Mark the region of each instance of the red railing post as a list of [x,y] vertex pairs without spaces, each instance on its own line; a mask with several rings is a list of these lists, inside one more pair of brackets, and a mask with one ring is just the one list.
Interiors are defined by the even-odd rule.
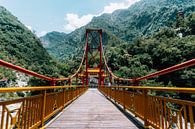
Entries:
[[83,76],[82,79],[82,85],[85,86],[85,81]]
[[111,87],[112,84],[112,77],[110,73],[110,79],[109,77],[110,85]]
[[133,79],[133,86],[139,86],[139,81],[135,79]]
[[86,66],[85,71],[85,85],[88,85],[88,71],[89,67],[88,60],[88,54],[89,48],[88,37],[88,33],[89,33],[87,29],[86,34],[86,49],[85,62],[85,68]]
[[54,80],[53,79],[50,83],[51,86],[56,86],[56,81]]
[[71,83],[71,78],[69,78],[68,83],[69,87],[70,86],[72,82]]

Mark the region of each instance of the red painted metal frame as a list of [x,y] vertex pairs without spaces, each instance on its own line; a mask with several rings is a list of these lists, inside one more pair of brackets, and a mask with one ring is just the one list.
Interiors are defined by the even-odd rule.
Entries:
[[87,86],[89,82],[88,81],[88,72],[87,72],[89,67],[88,60],[88,55],[89,47],[88,38],[89,30],[86,30],[86,52],[85,59],[85,63],[86,67],[85,65],[86,69],[86,74],[85,72],[86,76],[85,79],[85,83]]
[[195,64],[195,59],[194,59],[187,61],[180,64],[175,65],[171,67],[164,69],[160,71],[155,72],[151,74],[141,77],[135,79],[135,81],[139,81],[151,78],[158,76],[159,76],[169,73],[179,70],[192,66],[194,66]]
[[62,81],[70,79],[68,78],[53,78],[43,75],[37,73],[26,69],[21,67],[7,62],[2,60],[0,60],[0,65],[14,70],[24,73],[28,75],[29,75],[40,78],[41,79],[42,79],[55,82],[56,81]]
[[104,85],[104,78],[102,76],[103,72],[102,74],[102,52],[103,54],[102,50],[103,46],[102,48],[102,30],[98,30],[99,34],[99,38],[100,44],[99,48],[100,58],[100,62],[99,66],[100,70],[99,77],[99,85]]
[[0,65],[1,65],[8,68],[18,71],[22,72],[23,73],[37,77],[45,80],[51,81],[54,80],[50,77],[45,76],[37,73],[23,68],[12,64],[2,60],[0,60]]
[[[99,80],[98,84],[101,85],[103,85],[101,84],[105,81],[104,80],[102,77],[102,61],[103,63],[102,58],[103,53],[102,50],[102,29],[86,29],[86,50],[85,54],[86,52],[85,59],[86,71],[85,76],[86,74],[85,81],[85,82],[87,86],[89,82],[88,81],[88,72],[87,72],[89,68],[88,61],[89,61],[88,58],[89,48],[90,50],[89,41],[88,43],[89,37],[88,38],[89,33],[96,31],[94,32],[98,32],[99,36],[99,45],[98,49],[100,58],[99,66],[98,67],[100,70],[99,75],[99,79],[97,80]],[[94,38],[93,35],[92,38]]]

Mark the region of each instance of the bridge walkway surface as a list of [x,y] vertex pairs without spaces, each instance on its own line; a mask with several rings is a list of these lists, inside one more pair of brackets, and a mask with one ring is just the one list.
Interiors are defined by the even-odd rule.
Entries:
[[118,108],[96,89],[90,89],[87,91],[70,105],[60,114],[52,121],[45,127],[48,129],[55,129],[59,128],[68,129],[135,129],[140,127],[138,126],[137,126],[121,112]]

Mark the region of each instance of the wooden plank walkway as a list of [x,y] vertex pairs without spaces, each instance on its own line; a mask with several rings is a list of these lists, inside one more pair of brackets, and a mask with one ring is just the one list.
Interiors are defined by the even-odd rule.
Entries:
[[45,128],[52,129],[102,129],[134,129],[138,128],[125,116],[108,100],[96,89],[89,89],[88,91],[76,100],[63,111],[61,115]]

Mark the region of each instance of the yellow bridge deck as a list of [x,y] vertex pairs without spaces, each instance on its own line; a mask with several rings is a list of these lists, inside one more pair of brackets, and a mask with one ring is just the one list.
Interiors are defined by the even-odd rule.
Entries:
[[108,100],[96,89],[89,89],[88,91],[76,100],[63,111],[56,119],[49,123],[47,127],[45,128],[52,129],[62,128],[65,129],[135,129],[140,127],[137,127],[121,112]]

